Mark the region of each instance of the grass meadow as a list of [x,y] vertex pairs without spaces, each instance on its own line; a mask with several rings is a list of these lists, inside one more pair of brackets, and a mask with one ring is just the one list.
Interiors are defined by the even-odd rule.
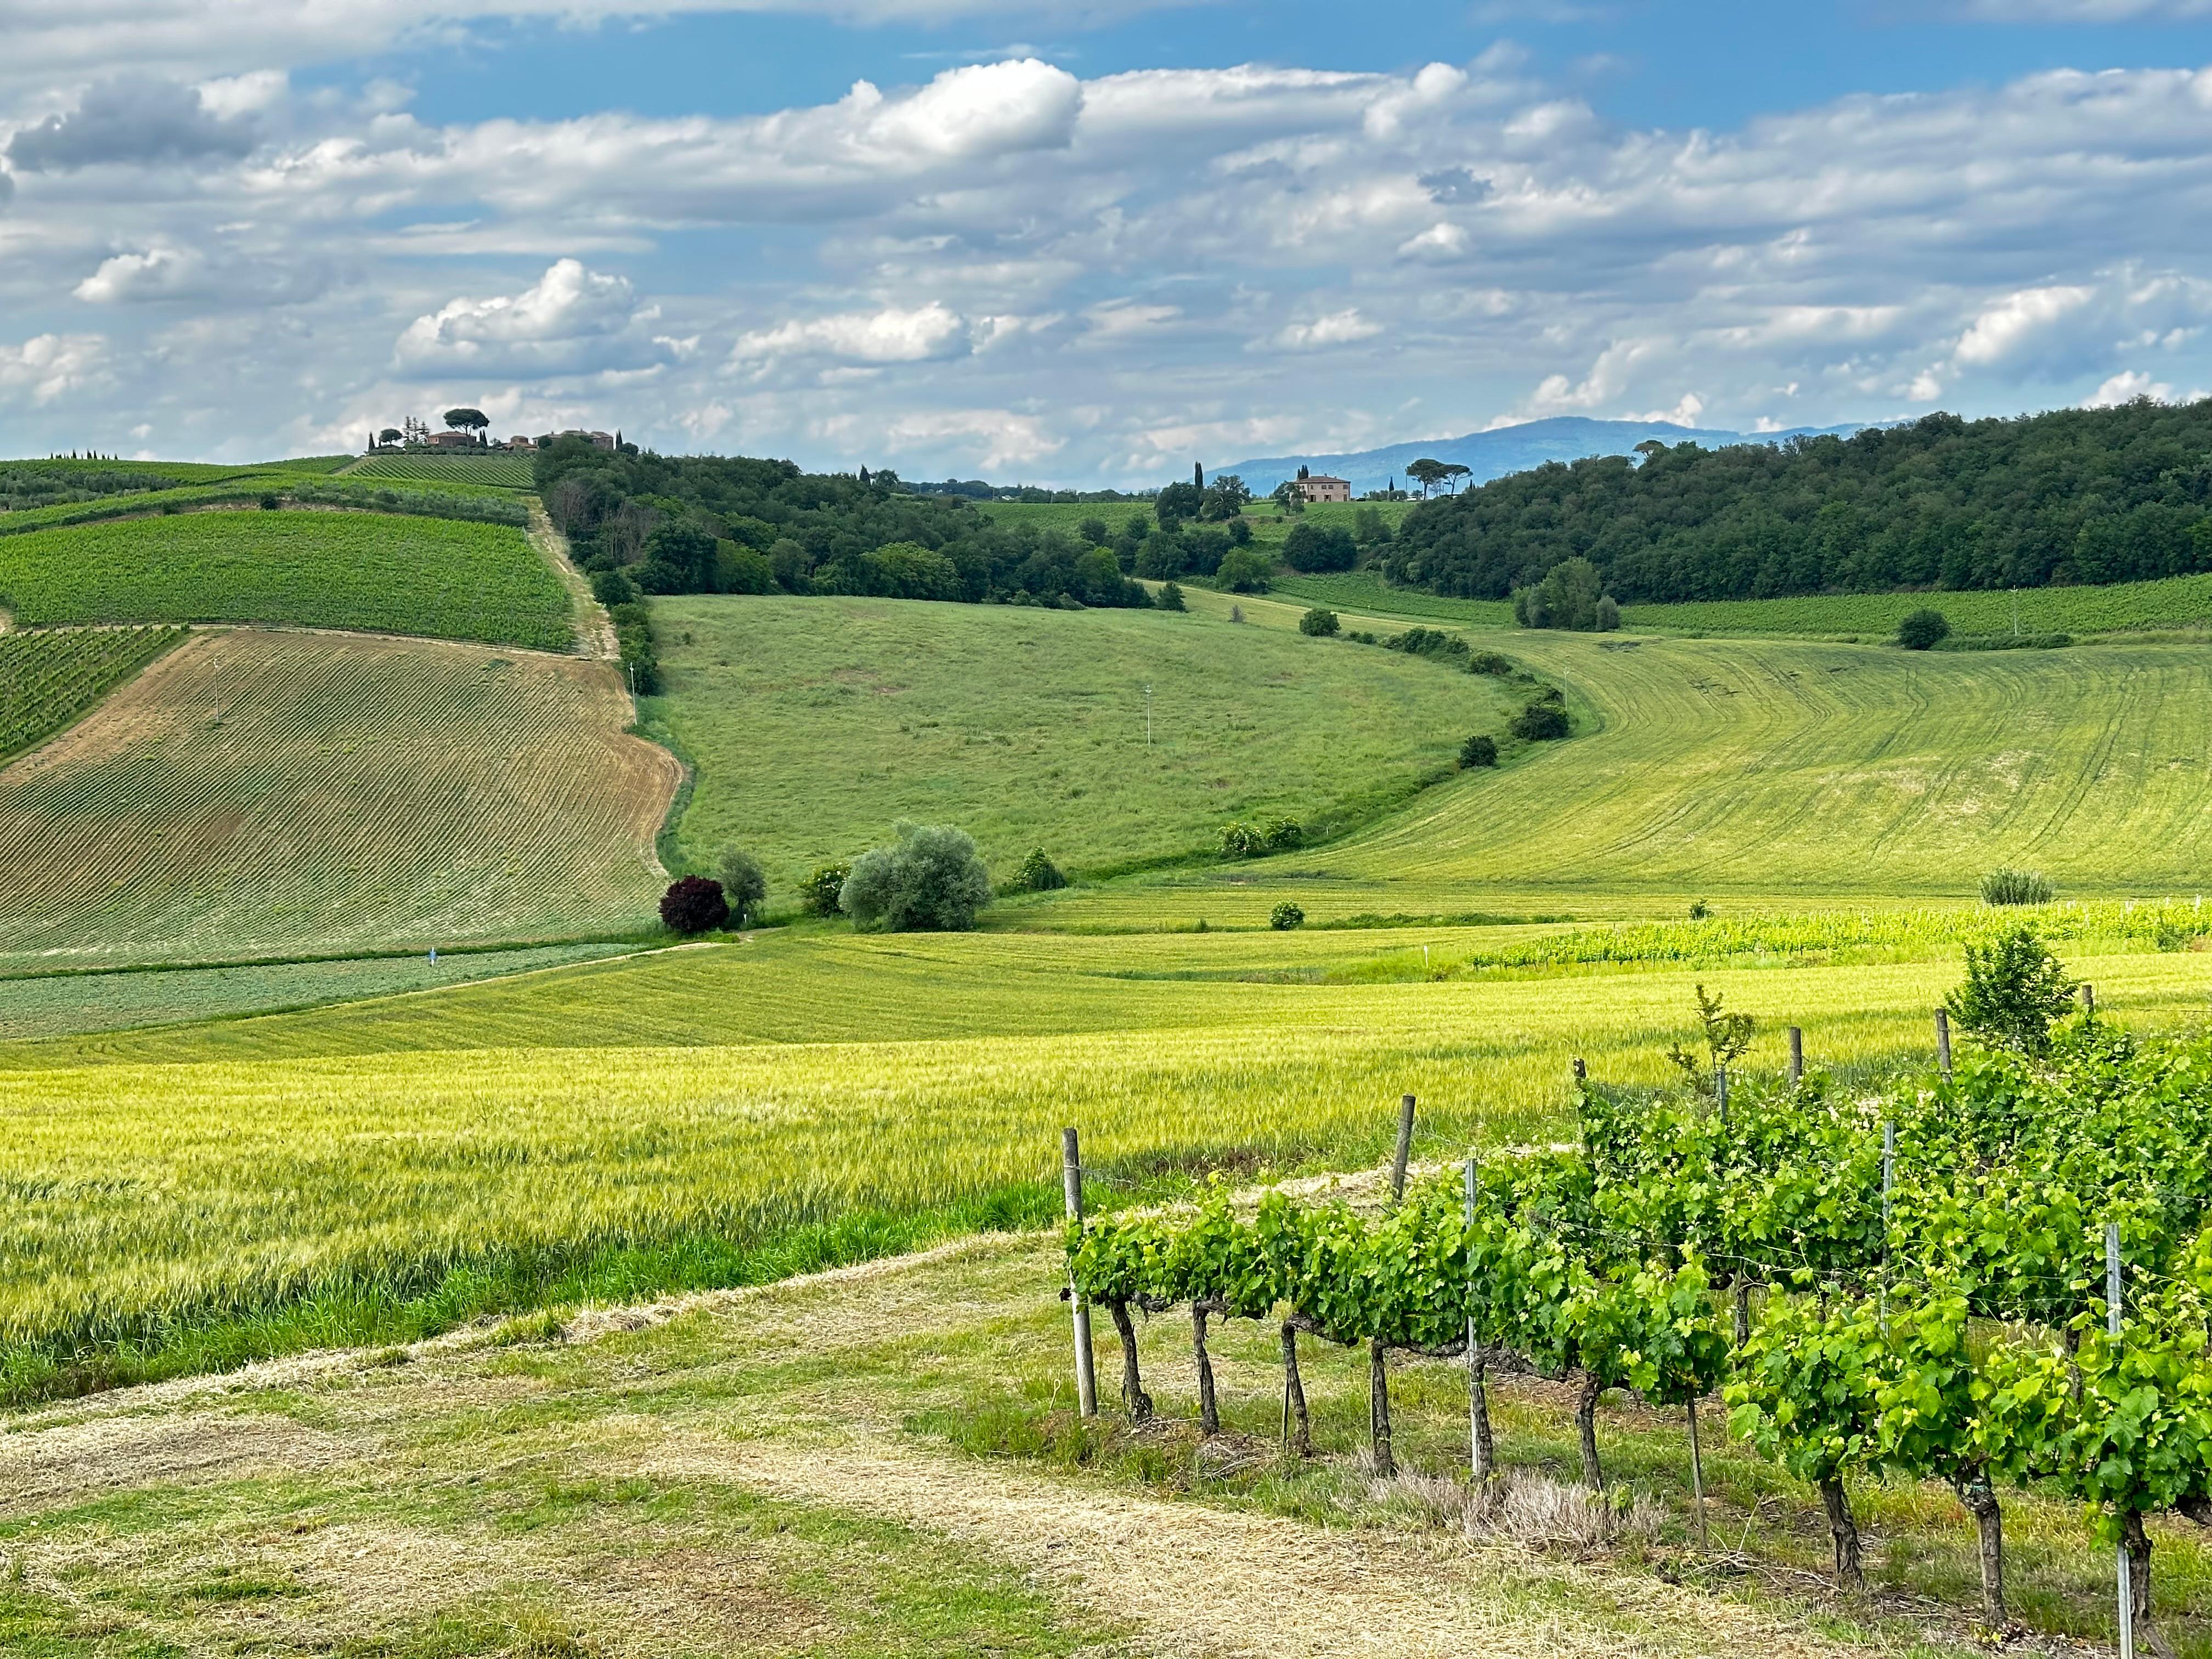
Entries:
[[428,518],[367,514],[255,510],[185,514],[119,520],[0,538],[0,604],[22,625],[79,623],[224,621],[367,629],[567,650],[574,641],[567,589],[518,529]]
[[[2069,897],[2195,896],[2212,864],[2212,666],[2197,647],[2150,642],[2054,652],[1921,653],[1830,642],[1650,639],[1520,631],[1498,643],[1565,686],[1590,731],[1509,769],[1461,774],[1386,820],[1325,848],[1230,866],[1187,869],[1047,897],[1026,925],[1124,928],[1259,924],[1281,899],[1295,899],[1314,921],[1372,915],[1436,918],[1486,913],[1662,914],[1702,897],[1750,907],[1816,909],[1839,901],[1875,907],[1970,898],[1981,872],[2006,861],[2042,867]],[[1294,631],[1301,605],[1279,596],[1236,601],[1254,628]],[[1194,609],[1225,615],[1229,597],[1192,591]],[[1381,656],[1377,648],[1338,641],[1329,650]],[[1344,612],[1347,626],[1385,621]]]
[[463,983],[523,974],[627,953],[638,947],[624,942],[584,942],[531,947],[442,951],[434,962],[427,953],[256,963],[220,966],[33,972],[0,980],[0,1044],[121,1030],[138,1031],[149,1054],[158,1052],[159,1038],[147,1033],[153,1029],[339,1003],[376,1003]]
[[661,882],[648,860],[652,837],[678,780],[666,754],[624,732],[629,704],[610,665],[461,645],[295,633],[203,630],[108,699],[63,737],[0,770],[0,964],[18,967],[251,958],[633,929],[649,915]]
[[1424,781],[1447,773],[1468,734],[1502,734],[1513,709],[1494,680],[1379,652],[1357,657],[1327,642],[1188,614],[919,604],[887,600],[708,596],[654,602],[668,691],[644,707],[697,773],[678,833],[686,854],[703,862],[726,841],[750,847],[784,896],[811,867],[889,840],[894,819],[957,823],[974,835],[998,878],[1008,879],[1033,846],[1077,872],[1208,853],[1224,822],[1289,814],[1317,833],[1340,833],[1412,798]]

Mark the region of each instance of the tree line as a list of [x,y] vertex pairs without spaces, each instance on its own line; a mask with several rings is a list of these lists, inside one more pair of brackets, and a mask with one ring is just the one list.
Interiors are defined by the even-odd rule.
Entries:
[[1145,588],[1130,578],[1115,550],[1054,528],[995,523],[964,498],[910,494],[890,471],[844,475],[806,474],[787,460],[608,453],[576,440],[556,441],[534,460],[537,489],[583,569],[595,575],[617,573],[644,594],[702,592],[842,594],[963,601],[1119,607],[1150,605]]
[[1535,586],[1565,561],[1585,559],[1597,570],[1601,590],[1624,603],[1709,600],[1908,588],[1980,589],[2146,580],[2212,568],[2212,398],[2178,406],[2142,399],[2121,407],[1971,422],[1945,412],[1844,438],[1830,435],[1708,450],[1692,442],[1638,445],[1637,454],[1547,464],[1418,507],[1401,527],[1383,564],[1390,580],[1460,597],[1499,599]]

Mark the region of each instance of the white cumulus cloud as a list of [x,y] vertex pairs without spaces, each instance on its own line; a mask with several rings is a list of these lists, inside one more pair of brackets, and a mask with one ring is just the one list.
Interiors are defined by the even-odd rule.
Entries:
[[454,299],[434,313],[416,318],[400,336],[397,355],[401,366],[416,370],[565,373],[648,367],[678,354],[676,343],[645,331],[658,312],[639,306],[627,278],[592,271],[572,258],[551,264],[535,284],[516,295]]
[[42,334],[14,347],[0,343],[0,392],[27,392],[33,403],[44,405],[65,394],[91,384],[104,375],[108,345],[103,336]]
[[757,362],[795,356],[819,355],[850,363],[870,365],[915,362],[964,353],[969,347],[969,326],[961,316],[934,301],[915,308],[891,307],[791,319],[768,329],[751,331],[740,337],[732,354],[732,363]]
[[1382,325],[1364,316],[1357,307],[1349,307],[1308,321],[1290,324],[1279,331],[1272,343],[1279,347],[1294,350],[1317,349],[1370,339],[1383,332]]

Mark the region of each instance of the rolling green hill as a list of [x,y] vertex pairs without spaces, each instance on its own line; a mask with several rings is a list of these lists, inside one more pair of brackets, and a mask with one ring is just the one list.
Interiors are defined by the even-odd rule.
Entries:
[[[750,848],[766,866],[780,900],[810,867],[888,840],[895,819],[954,823],[970,830],[1002,881],[1033,846],[1078,872],[1173,858],[1211,848],[1224,821],[1288,814],[1322,834],[1376,814],[1449,766],[1466,735],[1500,732],[1513,708],[1495,680],[1397,656],[1188,615],[851,599],[726,596],[655,600],[653,609],[670,690],[646,706],[698,773],[679,837],[689,856],[704,861],[726,841]],[[1152,688],[1152,742],[1146,745],[1146,686]]]
[[573,643],[569,594],[518,528],[360,512],[192,512],[0,537],[0,604],[21,623],[226,621],[370,629],[567,650]]
[[[1465,774],[1389,820],[1323,851],[1246,866],[1138,878],[1106,891],[1056,896],[1037,905],[1033,925],[1188,926],[1194,916],[1248,923],[1286,897],[1316,915],[1592,908],[1604,900],[1673,906],[1722,894],[1789,905],[1971,896],[1982,871],[2008,860],[2045,867],[2069,895],[2197,893],[2212,880],[2212,660],[2191,646],[2142,644],[2047,652],[1915,653],[1880,647],[1770,641],[1658,640],[1522,631],[1509,636],[1514,653],[1562,682],[1601,729],[1499,775]],[[1242,599],[1251,625],[1287,629],[1300,613],[1297,599]],[[1229,598],[1193,591],[1194,606],[1224,613]]]

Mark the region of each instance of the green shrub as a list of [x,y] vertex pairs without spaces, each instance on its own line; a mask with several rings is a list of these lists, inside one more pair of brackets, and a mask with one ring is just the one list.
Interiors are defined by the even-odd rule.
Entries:
[[1899,623],[1897,642],[1909,650],[1929,650],[1948,636],[1951,628],[1942,613],[1930,608],[1922,608],[1908,614]]
[[1158,591],[1155,602],[1158,608],[1165,611],[1180,612],[1188,611],[1183,591],[1176,582],[1169,580]]
[[1336,635],[1340,630],[1340,619],[1335,612],[1328,609],[1316,607],[1307,611],[1300,618],[1299,628],[1301,633],[1310,636],[1322,637]]
[[1424,627],[1415,627],[1383,641],[1386,647],[1409,654],[1443,659],[1471,659],[1467,641],[1459,635]]
[[1260,857],[1266,850],[1265,836],[1260,830],[1242,822],[1232,822],[1222,827],[1219,836],[1220,849],[1224,855],[1234,858]]
[[262,494],[258,503],[262,510],[275,511],[281,509],[282,502],[278,495],[274,492]]
[[1288,817],[1278,816],[1266,822],[1260,830],[1265,849],[1269,852],[1282,852],[1296,849],[1304,844],[1304,832],[1301,825]]
[[1510,727],[1512,736],[1528,741],[1549,741],[1566,738],[1571,733],[1570,723],[1565,708],[1554,698],[1544,697],[1530,702],[1514,719]]
[[1464,740],[1460,751],[1459,764],[1464,769],[1494,767],[1498,764],[1498,752],[1495,738],[1486,734],[1474,734]]
[[1266,592],[1269,589],[1273,573],[1273,562],[1266,555],[1249,548],[1235,548],[1223,558],[1215,574],[1216,585],[1224,591],[1243,594]]
[[1014,883],[1016,890],[1041,892],[1063,889],[1068,884],[1067,878],[1040,847],[1031,849],[1024,860]]
[[2066,1012],[2077,988],[2032,928],[2021,924],[1985,947],[1966,946],[1966,981],[1953,994],[1948,1006],[1961,1028],[1991,1045],[2035,1056],[2047,1050],[2051,1024]]
[[841,913],[840,900],[842,890],[851,872],[851,866],[842,862],[831,862],[817,866],[800,885],[801,907],[809,914],[819,916],[834,916]]
[[757,921],[767,891],[764,872],[757,860],[745,852],[733,846],[725,846],[718,854],[716,864],[724,896],[729,908],[732,926],[741,927]]
[[594,597],[602,605],[608,607],[637,603],[641,596],[638,588],[626,572],[617,568],[599,571],[592,576],[591,586]]
[[1285,901],[1276,905],[1271,912],[1269,925],[1277,931],[1290,931],[1301,927],[1306,919],[1303,908],[1294,902]]
[[951,826],[923,826],[902,822],[896,826],[898,840],[894,846],[872,849],[857,859],[840,895],[840,907],[859,924],[890,932],[969,930],[993,896],[988,872],[968,834]]
[[1701,898],[1692,902],[1687,910],[1688,920],[1694,921],[1703,921],[1711,918],[1711,910],[1708,902]]
[[1511,678],[1517,671],[1516,666],[1510,659],[1494,651],[1471,654],[1467,664],[1467,672],[1498,678]]
[[1620,625],[1620,611],[1618,604],[1610,594],[1602,594],[1598,601],[1595,609],[1594,625],[1595,631],[1617,631]]
[[2056,896],[2054,884],[2039,872],[2002,866],[1987,872],[1980,880],[1980,894],[1984,903],[1993,906],[2021,906],[2051,903]]

